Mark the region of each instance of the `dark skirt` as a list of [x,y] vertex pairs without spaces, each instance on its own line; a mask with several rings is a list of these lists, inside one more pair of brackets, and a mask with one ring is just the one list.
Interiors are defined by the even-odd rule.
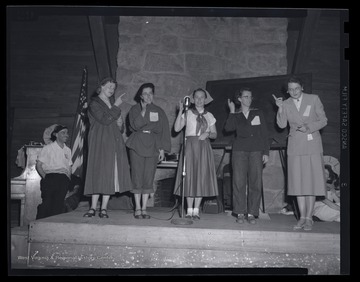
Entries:
[[[188,136],[186,142],[185,167],[184,190],[184,197],[212,197],[218,195],[218,190],[216,172],[213,152],[210,143],[209,139],[207,139],[200,141],[197,136]],[[174,194],[180,196],[182,195],[182,177],[183,165],[182,158],[183,150],[181,150],[180,158],[177,172],[174,190]]]

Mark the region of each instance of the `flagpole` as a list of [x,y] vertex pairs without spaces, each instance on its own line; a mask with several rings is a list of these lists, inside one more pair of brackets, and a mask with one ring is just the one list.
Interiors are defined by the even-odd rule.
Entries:
[[86,126],[85,122],[86,114],[85,112],[87,108],[87,69],[86,65],[83,69],[80,91],[73,127],[71,143],[72,159],[73,164],[72,173],[78,177],[82,178],[83,174],[84,163],[84,147],[85,143],[84,140],[86,136]]

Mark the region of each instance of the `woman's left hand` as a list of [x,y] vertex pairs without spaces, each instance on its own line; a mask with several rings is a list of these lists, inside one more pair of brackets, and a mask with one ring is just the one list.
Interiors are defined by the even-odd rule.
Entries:
[[117,124],[119,128],[121,128],[123,124],[123,120],[121,115],[117,120]]
[[159,162],[163,161],[165,157],[165,155],[164,150],[159,150]]
[[268,162],[269,158],[269,156],[267,155],[263,155],[262,160],[264,165],[265,164]]
[[122,98],[122,96],[126,95],[126,93],[121,94],[118,98],[117,97],[114,104],[117,106],[119,106],[123,103]]
[[202,133],[199,137],[199,140],[206,140],[204,139],[209,138],[210,134],[210,132],[206,132]]
[[309,129],[307,125],[301,125],[303,126],[298,126],[296,130],[304,133],[307,132],[309,132]]

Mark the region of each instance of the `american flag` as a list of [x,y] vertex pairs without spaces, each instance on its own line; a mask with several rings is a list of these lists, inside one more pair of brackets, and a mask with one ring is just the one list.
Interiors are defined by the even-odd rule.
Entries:
[[77,110],[74,123],[71,143],[72,157],[73,166],[72,167],[72,174],[76,175],[82,179],[83,178],[84,160],[86,155],[85,153],[85,149],[84,145],[87,143],[83,141],[86,139],[87,125],[87,109],[88,105],[87,98],[87,69],[86,66],[83,70],[82,80],[80,93]]

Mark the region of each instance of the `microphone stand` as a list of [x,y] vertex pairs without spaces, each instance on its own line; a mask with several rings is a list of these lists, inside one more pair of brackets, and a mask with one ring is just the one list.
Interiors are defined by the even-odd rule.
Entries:
[[193,221],[184,217],[184,190],[186,171],[186,158],[185,154],[186,150],[186,139],[185,132],[187,120],[187,115],[188,107],[185,108],[184,116],[185,122],[183,138],[182,167],[181,194],[182,199],[181,212],[181,218],[171,220],[171,223],[177,225],[189,225],[193,223]]

